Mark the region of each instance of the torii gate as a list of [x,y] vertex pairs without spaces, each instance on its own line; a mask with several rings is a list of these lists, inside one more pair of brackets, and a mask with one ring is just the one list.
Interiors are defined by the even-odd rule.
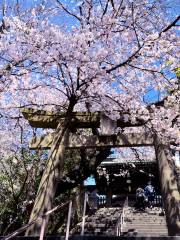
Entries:
[[[94,129],[101,128],[101,135],[79,136],[74,133],[67,133],[69,141],[62,134],[63,138],[62,141],[64,149],[80,148],[95,148],[100,149],[106,147],[129,147],[150,146],[154,146],[158,166],[161,185],[161,190],[164,204],[169,235],[174,236],[180,235],[180,194],[178,188],[177,179],[175,174],[174,163],[169,159],[170,153],[168,146],[161,142],[157,136],[150,133],[125,133],[114,134],[114,130],[118,127],[131,127],[132,123],[125,122],[121,119],[113,121],[100,112],[89,113],[85,112],[75,112],[71,122],[71,128],[90,128]],[[62,176],[61,172],[62,164],[57,156],[63,158],[64,151],[58,152],[60,147],[61,146],[54,146],[54,149],[51,154],[50,161],[48,162],[41,181],[30,219],[30,221],[34,219],[43,213],[52,208],[52,201],[54,197],[58,179]],[[64,121],[65,114],[61,113],[49,112],[41,110],[27,109],[23,109],[22,113],[32,127],[41,128],[49,128],[56,129],[59,124]],[[59,138],[55,132],[44,136],[33,138],[30,143],[30,149],[52,149],[53,142],[55,138]],[[26,233],[26,235],[39,235],[41,223],[37,223],[39,224],[31,227]],[[140,123],[135,126],[143,125]]]

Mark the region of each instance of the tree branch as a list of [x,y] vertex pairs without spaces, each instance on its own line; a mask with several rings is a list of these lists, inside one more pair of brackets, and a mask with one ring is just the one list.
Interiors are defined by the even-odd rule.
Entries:
[[173,27],[175,27],[177,22],[180,20],[180,14],[174,21],[165,28],[159,33],[159,38],[162,34],[162,33],[166,32]]

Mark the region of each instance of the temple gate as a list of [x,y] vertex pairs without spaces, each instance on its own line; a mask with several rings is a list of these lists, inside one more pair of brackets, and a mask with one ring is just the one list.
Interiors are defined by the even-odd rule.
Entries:
[[[37,128],[49,128],[56,129],[56,132],[39,137],[34,137],[30,143],[30,149],[51,149],[49,159],[41,181],[30,219],[30,221],[38,217],[39,215],[52,208],[52,201],[54,197],[58,181],[62,175],[61,170],[63,166],[63,162],[58,159],[62,160],[64,155],[65,149],[86,149],[90,148],[101,149],[115,147],[129,147],[154,146],[156,154],[157,164],[158,164],[161,188],[164,204],[169,235],[174,236],[180,234],[180,194],[178,188],[177,178],[175,174],[175,168],[174,164],[170,159],[170,151],[168,146],[160,140],[158,136],[149,132],[131,133],[114,133],[117,127],[125,128],[126,127],[137,127],[144,124],[140,123],[134,125],[121,119],[114,121],[107,117],[104,113],[98,112],[91,113],[87,112],[76,112],[71,113],[71,118],[68,118],[64,113],[56,113],[39,110],[28,109],[24,109],[23,112],[24,117],[28,120],[30,125]],[[28,229],[25,235],[39,235],[41,223],[39,222]],[[73,132],[77,128],[91,128],[93,133],[92,135],[79,135]],[[59,143],[60,137],[61,139],[60,144]]]

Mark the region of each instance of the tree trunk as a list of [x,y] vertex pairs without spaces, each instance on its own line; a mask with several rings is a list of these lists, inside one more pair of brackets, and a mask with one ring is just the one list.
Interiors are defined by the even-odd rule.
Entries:
[[[39,187],[34,204],[30,217],[29,222],[37,218],[49,210],[53,208],[53,200],[56,192],[58,181],[61,179],[63,170],[64,162],[64,158],[65,148],[67,144],[69,139],[70,125],[72,119],[72,115],[74,104],[70,103],[68,111],[63,123],[59,123],[56,132],[52,145],[50,153],[45,170],[44,171]],[[25,235],[28,236],[39,236],[42,224],[42,220],[38,221],[28,228]],[[46,222],[46,226],[45,231],[47,231],[47,224],[49,219],[47,216]]]
[[85,157],[81,159],[82,162],[79,169],[75,169],[75,168],[68,172],[66,173],[68,174],[64,175],[74,181],[73,182],[69,182],[61,180],[58,183],[56,194],[56,196],[67,191],[68,190],[75,188],[78,184],[82,184],[84,180],[86,180],[90,175],[95,174],[96,174],[96,169],[100,164],[103,160],[104,160],[109,156],[111,152],[110,149],[103,149],[99,151],[99,153],[95,156],[88,156],[88,154],[87,152]]
[[155,141],[155,146],[156,156],[158,164],[160,180],[161,184],[161,188],[164,204],[166,214],[166,218],[169,236],[179,236],[180,234],[180,194],[178,188],[177,180],[175,172],[175,168],[173,159],[171,157],[170,151],[167,146],[163,145],[157,137]]

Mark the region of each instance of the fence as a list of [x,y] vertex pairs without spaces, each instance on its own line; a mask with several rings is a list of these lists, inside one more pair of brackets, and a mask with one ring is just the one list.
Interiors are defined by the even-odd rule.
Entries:
[[126,197],[126,198],[123,205],[122,212],[120,215],[120,216],[117,222],[116,229],[116,236],[121,236],[123,225],[125,224],[125,220],[126,210],[128,206],[128,197]]
[[106,196],[104,195],[99,195],[98,200],[98,207],[105,207],[106,205]]
[[[154,206],[161,207],[163,206],[162,197],[161,195],[156,195],[154,200],[153,203]],[[98,207],[106,207],[106,196],[104,195],[99,195],[98,198]],[[119,199],[115,200],[115,198],[112,202],[112,207],[123,206],[123,199]],[[136,201],[135,197],[135,193],[133,198],[131,195],[131,198],[127,201],[129,201],[129,205],[135,206],[134,205]]]
[[163,206],[162,197],[161,195],[156,195],[153,203],[154,203],[154,206],[157,206],[162,207]]

